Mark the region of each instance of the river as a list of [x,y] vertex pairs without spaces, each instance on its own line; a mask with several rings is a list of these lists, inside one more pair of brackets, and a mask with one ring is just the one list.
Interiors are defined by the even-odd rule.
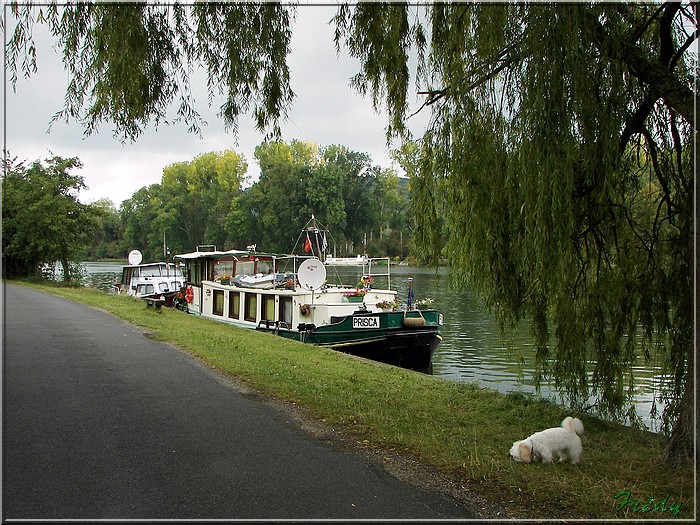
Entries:
[[[398,291],[399,300],[405,302],[408,289],[408,279],[413,277],[413,288],[416,300],[430,298],[434,300],[433,306],[444,314],[444,339],[438,347],[433,362],[433,375],[446,380],[464,382],[475,382],[484,387],[497,390],[503,393],[518,392],[559,402],[563,399],[553,383],[541,383],[539,393],[534,382],[535,347],[526,325],[507,334],[505,341],[495,319],[482,304],[476,294],[452,289],[449,269],[441,268],[437,273],[434,269],[400,266],[391,266],[391,286]],[[634,404],[638,416],[649,430],[659,431],[660,422],[651,416],[654,399],[659,393],[659,385],[662,374],[660,366],[646,365],[640,357],[638,365],[634,367],[635,384]],[[84,262],[83,266],[85,270],[84,285],[112,292],[112,286],[121,272],[122,264],[103,262]],[[338,268],[339,275],[347,284],[360,277],[361,268]],[[657,399],[657,408],[660,413],[663,408]],[[329,268],[329,274],[336,271]]]

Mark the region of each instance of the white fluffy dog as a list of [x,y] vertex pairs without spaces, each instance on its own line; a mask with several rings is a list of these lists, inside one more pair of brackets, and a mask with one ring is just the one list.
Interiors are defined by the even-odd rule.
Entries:
[[516,462],[529,463],[536,461],[544,463],[550,463],[556,459],[561,462],[570,459],[574,464],[580,461],[583,452],[583,448],[580,436],[584,431],[583,423],[577,418],[567,417],[561,422],[561,427],[551,428],[535,433],[525,440],[517,441],[511,447],[510,454]]

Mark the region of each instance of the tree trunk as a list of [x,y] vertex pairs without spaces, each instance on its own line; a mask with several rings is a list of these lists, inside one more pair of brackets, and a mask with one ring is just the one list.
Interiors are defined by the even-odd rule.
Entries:
[[[691,226],[690,253],[695,263],[691,271],[695,272],[693,279],[695,294],[691,317],[693,325],[693,336],[687,354],[687,368],[684,393],[681,402],[679,418],[673,430],[663,455],[664,461],[673,466],[691,466],[694,455],[697,464],[698,458],[696,453],[698,442],[694,429],[694,423],[700,414],[700,406],[696,403],[700,385],[697,376],[697,368],[695,364],[698,327],[698,314],[697,307],[700,303],[700,290],[697,283],[700,272],[700,262],[697,251],[697,237],[696,222]],[[693,190],[695,194],[695,217],[700,216],[700,199],[698,199],[698,184],[696,180]],[[696,137],[695,150],[695,165],[697,166],[700,159],[699,145]]]
[[694,422],[698,414],[693,414],[695,406],[694,400],[697,393],[698,382],[695,375],[694,354],[691,346],[688,356],[688,369],[686,375],[686,383],[681,403],[679,418],[673,430],[669,441],[663,454],[664,461],[673,467],[691,467],[697,442],[694,430]]
[[63,257],[61,258],[61,262],[63,269],[63,273],[64,277],[63,278],[64,282],[71,282],[72,278],[71,270],[69,261],[65,258]]

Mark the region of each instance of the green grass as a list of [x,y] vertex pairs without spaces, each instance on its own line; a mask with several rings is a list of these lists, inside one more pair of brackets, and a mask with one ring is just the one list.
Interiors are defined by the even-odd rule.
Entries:
[[[682,506],[677,518],[694,518],[694,481],[692,469],[670,469],[660,459],[667,438],[576,413],[585,424],[583,463],[579,464],[517,464],[507,456],[512,442],[544,428],[557,425],[568,413],[552,403],[531,400],[524,396],[505,395],[470,384],[456,383],[395,367],[374,364],[341,353],[211,321],[166,308],[160,313],[146,307],[142,301],[89,289],[60,288],[30,284],[36,288],[101,309],[150,332],[154,338],[174,344],[265,395],[293,403],[302,408],[307,415],[370,446],[394,450],[426,462],[489,502],[493,510],[505,509],[530,518],[672,519],[671,512],[642,511],[642,505],[652,497],[659,501],[670,493],[668,505],[680,501]],[[628,505],[618,513],[623,499],[614,499],[621,491],[631,491],[631,500],[641,501],[637,513]]]

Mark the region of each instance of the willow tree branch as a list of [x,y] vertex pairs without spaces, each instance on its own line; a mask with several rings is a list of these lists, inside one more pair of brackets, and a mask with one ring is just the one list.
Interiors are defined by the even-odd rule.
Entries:
[[[480,76],[469,84],[463,89],[459,91],[468,92],[475,88],[492,79],[502,71],[511,66],[514,62],[514,58],[511,57],[501,60],[500,65]],[[447,86],[444,88],[436,90],[420,91],[416,93],[419,95],[426,95],[429,97],[421,106],[418,110],[411,114],[408,118],[416,115],[426,107],[431,105],[448,96],[452,86]],[[507,56],[506,50],[513,48],[510,46],[499,53],[499,57],[503,56]],[[469,78],[475,75],[478,68],[476,68],[465,76]]]
[[620,152],[624,152],[630,140],[633,135],[642,131],[644,123],[653,109],[656,102],[656,97],[651,94],[647,94],[643,101],[632,116],[627,122],[621,136],[620,145]]
[[647,85],[677,112],[695,131],[696,125],[694,107],[695,95],[689,87],[685,85],[666,67],[659,60],[650,58],[640,47],[632,42],[612,37],[597,17],[589,15],[589,21],[594,31],[594,45],[606,56],[627,66],[631,74],[642,83]]

